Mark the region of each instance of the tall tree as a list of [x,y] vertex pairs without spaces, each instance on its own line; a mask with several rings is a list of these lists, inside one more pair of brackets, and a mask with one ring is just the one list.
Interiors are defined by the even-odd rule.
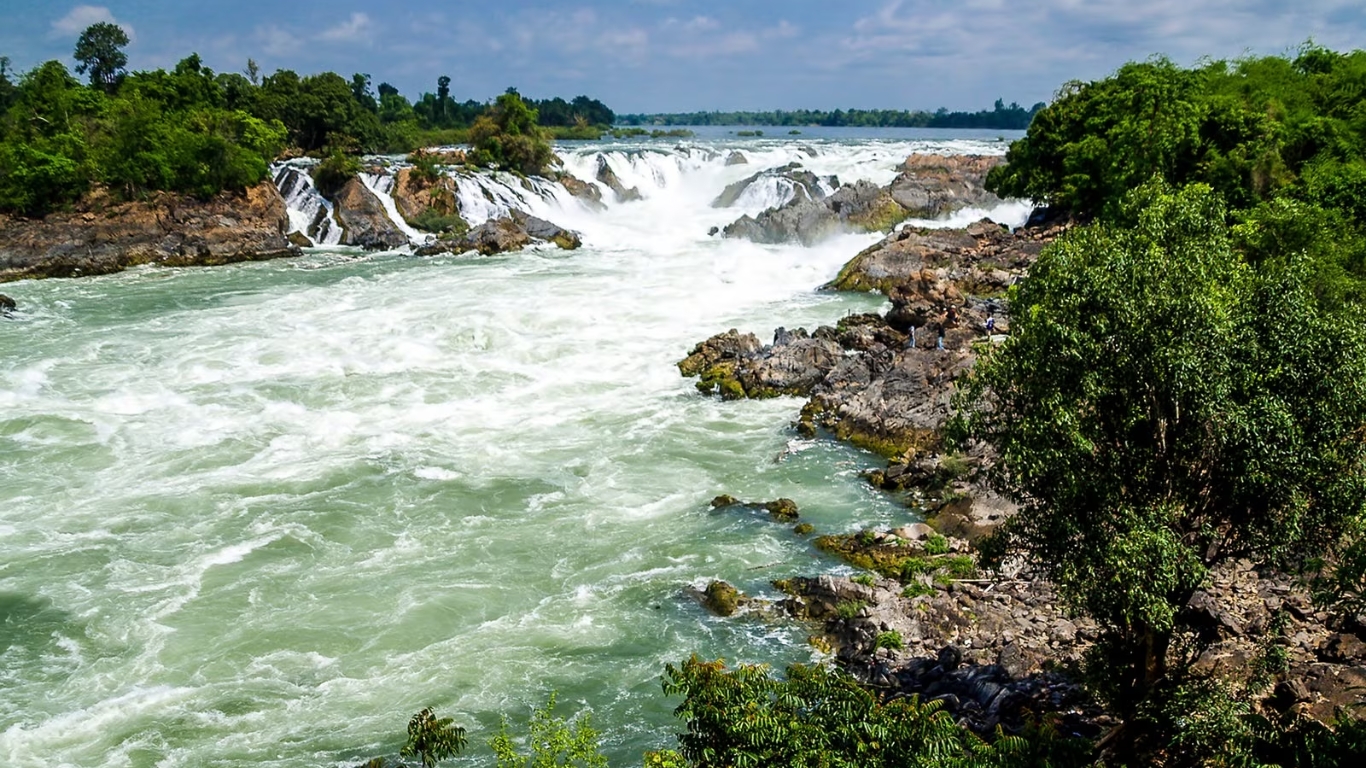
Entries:
[[123,73],[128,60],[126,53],[122,49],[131,42],[125,31],[117,25],[109,22],[99,22],[85,29],[78,40],[73,55],[78,63],[75,71],[79,74],[89,74],[91,84],[112,93]]
[[440,114],[443,120],[447,117],[447,111],[446,107],[450,92],[450,85],[451,79],[448,75],[443,75],[438,78],[438,89],[437,94]]
[[997,486],[1022,506],[994,543],[1027,556],[1072,606],[1094,617],[1103,631],[1089,665],[1097,690],[1126,722],[1118,744],[1159,751],[1181,727],[1183,714],[1172,709],[1190,678],[1174,639],[1192,637],[1182,611],[1217,565],[1240,557],[1305,572],[1350,544],[1366,507],[1366,329],[1357,309],[1330,310],[1313,296],[1304,259],[1294,255],[1250,266],[1231,246],[1222,200],[1203,184],[1176,191],[1156,181],[1130,195],[1119,221],[1077,230],[1047,250],[1012,296],[1013,334],[1003,346],[980,360],[959,398],[958,434],[976,436],[995,448]]

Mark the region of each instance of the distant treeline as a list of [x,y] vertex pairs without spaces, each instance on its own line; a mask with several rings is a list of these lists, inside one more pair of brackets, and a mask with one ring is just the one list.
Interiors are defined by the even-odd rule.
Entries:
[[[23,73],[13,71],[8,58],[0,55],[0,211],[36,216],[70,205],[96,184],[127,200],[164,190],[207,197],[224,190],[239,190],[265,179],[270,162],[286,150],[327,155],[410,151],[418,147],[469,142],[473,133],[490,137],[505,148],[522,141],[529,159],[548,154],[547,136],[595,138],[614,123],[614,111],[588,96],[523,101],[512,88],[496,103],[453,99],[449,75],[436,78],[436,89],[410,101],[389,83],[372,84],[371,75],[359,73],[346,77],[332,72],[304,75],[285,69],[266,75],[250,59],[242,72],[215,72],[193,53],[168,70],[126,71],[128,35],[114,23],[97,23],[83,32],[74,52],[75,74],[89,76],[84,84],[60,61],[49,61]],[[497,131],[507,124],[521,125],[512,138],[504,140]],[[511,161],[496,151],[486,155],[501,165]],[[497,127],[479,132],[481,117]],[[518,161],[508,167],[537,167]],[[509,109],[519,118],[509,124]]]
[[723,126],[760,125],[777,126],[970,128],[1012,130],[1026,130],[1035,114],[1047,106],[1041,102],[1026,110],[1015,102],[1007,105],[999,98],[992,109],[973,112],[951,112],[944,107],[934,112],[897,110],[782,110],[762,112],[703,112],[656,114],[628,114],[617,117],[620,125],[706,125]]

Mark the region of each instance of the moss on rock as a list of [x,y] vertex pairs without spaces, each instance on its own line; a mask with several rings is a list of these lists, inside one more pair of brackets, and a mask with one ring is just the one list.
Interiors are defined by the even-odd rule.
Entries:
[[725,581],[715,580],[708,585],[703,594],[703,603],[706,608],[718,616],[727,617],[732,616],[746,600],[745,596],[737,589]]

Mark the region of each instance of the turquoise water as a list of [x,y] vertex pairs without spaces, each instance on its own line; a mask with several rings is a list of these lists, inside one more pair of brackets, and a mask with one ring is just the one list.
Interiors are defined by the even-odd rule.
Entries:
[[686,592],[719,577],[754,595],[773,595],[772,578],[836,568],[788,528],[758,516],[710,511],[706,501],[721,492],[752,500],[792,497],[819,531],[843,531],[910,520],[909,512],[858,479],[874,458],[835,443],[797,440],[789,426],[800,400],[724,403],[698,395],[673,367],[694,342],[733,326],[768,335],[776,325],[814,325],[882,306],[879,297],[814,291],[875,236],[849,236],[813,248],[765,247],[706,238],[706,227],[737,215],[704,206],[723,180],[702,175],[695,185],[666,178],[644,203],[562,215],[585,235],[580,251],[539,250],[492,258],[314,251],[298,259],[203,269],[144,268],[101,278],[7,284],[22,311],[0,325],[0,689],[0,763],[10,766],[334,766],[397,753],[409,715],[428,705],[470,729],[471,750],[455,764],[492,765],[486,742],[504,713],[516,722],[558,690],[562,714],[591,710],[614,765],[638,765],[642,750],[670,746],[678,726],[658,683],[664,664],[692,654],[779,665],[814,658],[801,627],[751,616],[724,620],[707,615]]

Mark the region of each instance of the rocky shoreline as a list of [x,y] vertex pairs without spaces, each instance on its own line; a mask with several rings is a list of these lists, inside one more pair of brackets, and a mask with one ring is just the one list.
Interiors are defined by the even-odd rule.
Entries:
[[[1096,738],[1116,723],[1080,685],[1081,660],[1098,636],[1094,624],[1067,612],[1050,584],[1016,564],[993,572],[980,569],[974,544],[1010,517],[1017,507],[989,490],[984,471],[992,458],[980,448],[959,455],[945,448],[943,436],[956,380],[970,370],[978,354],[1009,334],[1008,288],[1023,277],[1045,246],[1069,228],[1037,211],[1032,225],[1011,231],[985,219],[962,229],[903,228],[855,256],[823,290],[880,291],[892,302],[890,312],[846,317],[833,327],[777,329],[768,345],[752,333],[731,329],[698,343],[678,365],[682,376],[698,378],[697,389],[727,399],[791,396],[805,398],[792,427],[803,436],[825,435],[880,454],[886,462],[864,473],[875,488],[903,493],[912,512],[927,521],[899,528],[818,537],[813,548],[826,553],[824,570],[834,558],[863,571],[854,577],[797,573],[773,583],[787,598],[769,604],[738,595],[738,611],[779,612],[811,624],[813,644],[831,649],[840,664],[885,696],[916,695],[939,701],[964,725],[983,735],[998,727],[1018,733],[1034,715],[1053,714],[1063,732]],[[1329,722],[1366,687],[1366,614],[1345,621],[1316,609],[1304,583],[1241,560],[1213,573],[1211,583],[1185,608],[1200,632],[1189,640],[1199,653],[1195,668],[1241,681],[1268,641],[1285,648],[1288,664],[1266,704],[1269,716],[1293,713]]]

